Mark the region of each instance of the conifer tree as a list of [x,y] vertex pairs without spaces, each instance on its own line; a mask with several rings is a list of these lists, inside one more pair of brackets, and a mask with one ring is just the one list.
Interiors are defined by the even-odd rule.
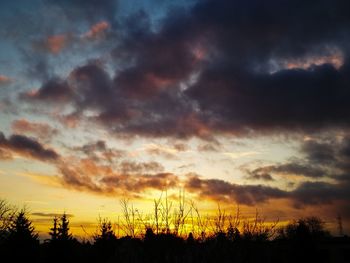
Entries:
[[72,236],[69,232],[69,221],[67,216],[65,212],[61,217],[60,220],[61,222],[59,223],[58,232],[58,240],[65,241],[72,240]]
[[106,219],[101,220],[100,218],[99,225],[99,232],[98,234],[94,236],[95,242],[107,241],[111,241],[116,239],[116,237],[112,227],[112,223]]
[[35,229],[31,221],[27,218],[25,210],[21,210],[16,216],[14,220],[11,224],[9,228],[9,240],[11,243],[15,243],[19,245],[29,245],[38,243],[38,235],[35,231]]
[[53,242],[57,240],[59,235],[58,222],[58,218],[55,216],[53,219],[53,227],[51,228],[50,229],[49,235],[51,236],[51,241],[53,241]]

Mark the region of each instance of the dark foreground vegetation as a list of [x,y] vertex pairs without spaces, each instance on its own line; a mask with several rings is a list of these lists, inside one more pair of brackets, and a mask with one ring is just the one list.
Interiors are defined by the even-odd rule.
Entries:
[[[125,230],[126,235],[122,237],[117,237],[110,221],[106,219],[100,219],[98,229],[90,241],[79,241],[71,235],[69,228],[69,221],[66,214],[53,218],[52,226],[49,231],[50,239],[40,242],[34,227],[27,214],[24,210],[19,211],[12,209],[5,201],[0,201],[0,248],[1,262],[132,262],[157,262],[161,263],[174,262],[248,262],[286,263],[293,262],[350,262],[350,240],[348,236],[333,237],[326,230],[322,221],[316,217],[309,217],[300,219],[278,228],[275,223],[265,224],[258,215],[252,220],[241,221],[237,213],[235,217],[226,216],[220,209],[213,221],[213,228],[211,233],[204,233],[204,219],[197,216],[196,222],[191,221],[198,226],[187,234],[180,232],[176,225],[164,224],[164,209],[156,210],[156,216],[159,211],[162,218],[155,217],[156,221],[142,223],[145,229],[136,235],[135,221],[142,221],[141,215],[136,218],[135,210],[124,203]],[[184,216],[179,222],[185,223]],[[194,234],[196,230],[201,232]]]

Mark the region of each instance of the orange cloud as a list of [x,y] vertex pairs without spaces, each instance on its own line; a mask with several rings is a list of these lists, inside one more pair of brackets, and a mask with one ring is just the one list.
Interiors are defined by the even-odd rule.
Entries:
[[67,36],[62,34],[60,35],[56,35],[48,37],[47,42],[47,47],[50,52],[54,54],[56,54],[60,53],[65,46],[67,42]]
[[90,29],[89,31],[84,34],[84,37],[92,39],[95,39],[101,37],[106,30],[110,27],[109,23],[105,21],[103,21],[93,25]]
[[26,134],[32,134],[37,136],[43,139],[50,139],[53,135],[57,134],[58,131],[50,126],[50,125],[44,123],[32,122],[29,121],[25,119],[18,119],[20,120],[15,120],[12,124],[12,129],[15,133]]
[[88,158],[81,159],[72,157],[69,157],[57,163],[57,167],[61,174],[56,177],[61,186],[71,189],[105,195],[122,195],[130,197],[139,197],[147,191],[168,189],[178,186],[179,182],[179,177],[171,173],[163,172],[164,167],[155,162],[142,162],[138,163],[130,161],[124,161],[120,163],[116,163],[114,166],[101,164],[101,163]]
[[333,65],[336,69],[339,69],[344,63],[345,58],[343,54],[339,49],[329,50],[329,54],[319,55],[320,56],[313,55],[315,56],[309,56],[302,58],[294,59],[290,59],[282,62],[283,67],[287,69],[296,69],[298,68],[303,69],[307,69],[313,66],[314,65],[319,66],[325,64],[329,64]]
[[0,147],[0,160],[9,160],[13,158],[13,157],[10,151],[8,151],[4,149],[1,149]]
[[4,75],[0,75],[0,85],[5,84],[7,84],[11,82],[12,80],[12,79]]

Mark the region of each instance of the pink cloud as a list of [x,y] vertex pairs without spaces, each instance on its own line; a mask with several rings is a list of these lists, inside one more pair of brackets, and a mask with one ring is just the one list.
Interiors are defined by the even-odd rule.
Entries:
[[12,79],[4,75],[0,75],[0,85],[5,84],[7,84],[11,82],[12,80]]
[[86,38],[92,39],[96,39],[102,36],[105,32],[110,26],[108,22],[104,21],[102,21],[98,23],[91,26],[90,30],[85,33],[84,36]]
[[60,35],[55,35],[48,37],[46,44],[47,49],[53,54],[57,54],[61,52],[64,47],[66,46],[67,40],[67,36],[62,34]]

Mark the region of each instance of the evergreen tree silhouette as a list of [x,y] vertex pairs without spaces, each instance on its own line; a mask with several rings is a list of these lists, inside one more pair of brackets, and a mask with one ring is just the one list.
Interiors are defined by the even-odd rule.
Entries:
[[57,236],[58,240],[63,241],[68,241],[72,240],[72,234],[69,233],[69,221],[67,216],[65,212],[64,212],[60,219],[60,221],[58,229],[58,234]]
[[67,214],[64,212],[59,218],[55,217],[53,220],[53,225],[49,232],[51,239],[49,243],[48,249],[49,262],[79,262],[77,256],[80,250],[79,246],[79,242],[74,238],[70,232],[69,222]]
[[58,218],[55,216],[53,219],[53,227],[51,228],[50,229],[49,235],[51,236],[51,241],[54,242],[58,239],[59,234],[58,223]]
[[95,235],[94,238],[95,242],[106,242],[116,240],[116,237],[114,232],[112,226],[111,222],[106,219],[105,219],[99,222],[99,234]]
[[31,222],[26,215],[25,210],[21,210],[15,217],[13,221],[9,227],[9,234],[6,246],[7,246],[6,253],[8,253],[15,262],[25,259],[33,261],[37,258],[38,254],[39,244],[38,233],[35,232],[35,229]]
[[103,262],[108,261],[107,259],[111,258],[114,252],[117,238],[116,237],[112,227],[112,223],[106,219],[101,220],[100,218],[98,228],[98,233],[93,237],[95,242],[94,241],[94,245],[96,256],[96,261]]
[[11,224],[9,228],[9,240],[18,244],[25,245],[29,245],[38,243],[38,235],[35,231],[35,229],[31,221],[27,218],[26,213],[23,209],[17,215],[14,220]]

